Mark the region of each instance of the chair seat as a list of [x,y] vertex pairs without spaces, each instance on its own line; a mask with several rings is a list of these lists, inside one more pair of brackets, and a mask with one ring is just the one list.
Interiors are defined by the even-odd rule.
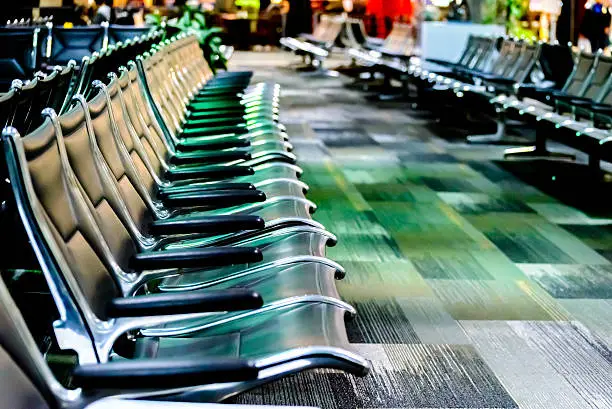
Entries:
[[[160,286],[161,291],[175,291],[202,283],[208,285],[200,287],[204,289],[210,288],[220,289],[229,288],[251,288],[259,293],[267,304],[272,304],[287,298],[308,295],[320,295],[340,299],[335,284],[337,273],[335,267],[323,263],[302,261],[297,263],[274,266],[269,266],[265,269],[256,270],[251,274],[238,275],[230,280],[231,273],[217,276],[213,270],[210,276],[200,274],[190,280],[166,279]],[[217,322],[218,317],[207,317],[196,320],[197,324],[190,320],[169,324],[162,326],[163,330],[179,330],[197,325],[204,322]],[[153,334],[156,332],[146,332],[146,334]],[[213,280],[220,279],[217,283]]]
[[257,366],[263,369],[284,363],[288,366],[282,375],[273,371],[262,373],[257,380],[239,383],[215,384],[190,390],[179,396],[184,399],[219,401],[229,396],[295,372],[314,367],[327,367],[345,370],[356,375],[361,375],[367,371],[368,362],[351,353],[344,325],[345,310],[334,305],[322,303],[308,303],[296,307],[260,313],[216,327],[211,328],[194,338],[167,338],[139,340],[138,350],[146,351],[143,355],[149,358],[195,358],[212,356],[221,357],[241,357],[255,360]]

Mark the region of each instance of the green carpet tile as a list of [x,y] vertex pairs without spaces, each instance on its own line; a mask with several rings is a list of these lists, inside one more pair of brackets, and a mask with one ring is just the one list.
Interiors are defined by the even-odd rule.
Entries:
[[[372,362],[372,373],[360,379],[332,370],[309,371],[245,393],[231,401],[244,404],[313,405],[326,409],[409,408],[510,408],[549,409],[612,408],[612,206],[591,206],[601,191],[588,191],[590,184],[566,184],[571,178],[554,175],[584,174],[579,165],[559,165],[554,162],[503,162],[503,146],[470,146],[461,141],[465,131],[438,124],[428,113],[411,110],[406,103],[369,102],[343,78],[321,79],[306,77],[278,63],[292,61],[291,55],[278,53],[269,64],[257,63],[256,80],[279,82],[281,86],[281,121],[286,124],[304,173],[302,179],[311,187],[307,197],[319,206],[314,217],[339,238],[337,246],[327,249],[327,256],[343,265],[348,275],[336,284],[343,299],[357,308],[358,316],[346,320],[347,334],[354,350]],[[238,52],[233,63],[243,70],[261,54]],[[577,190],[582,197],[572,198],[571,191]]]

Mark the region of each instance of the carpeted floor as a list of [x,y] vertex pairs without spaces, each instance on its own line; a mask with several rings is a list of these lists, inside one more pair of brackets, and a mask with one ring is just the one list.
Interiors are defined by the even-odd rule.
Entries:
[[347,268],[346,280],[337,283],[343,297],[358,309],[358,317],[347,324],[350,339],[360,353],[373,361],[373,374],[361,380],[332,371],[309,372],[238,397],[237,403],[296,405],[313,405],[328,409],[379,408],[612,408],[612,204],[609,184],[587,182],[581,165],[531,161],[506,163],[500,160],[503,147],[463,145],[461,129],[442,130],[426,113],[411,111],[405,104],[365,102],[362,93],[344,88],[342,79],[312,79],[285,68],[292,60],[291,55],[279,53],[237,53],[233,61],[235,68],[253,68],[260,80],[274,80],[282,85],[282,120],[287,126],[311,191],[308,197],[320,206],[314,217],[339,236],[339,244],[327,254]]

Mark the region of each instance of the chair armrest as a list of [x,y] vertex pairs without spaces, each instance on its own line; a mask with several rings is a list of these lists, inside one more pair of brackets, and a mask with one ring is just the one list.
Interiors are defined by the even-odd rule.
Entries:
[[203,90],[195,95],[190,101],[195,103],[202,102],[217,102],[215,97],[221,97],[221,101],[230,101],[240,103],[242,100],[242,96],[237,89],[220,88],[216,89],[212,88],[214,89]]
[[231,134],[240,135],[248,133],[249,129],[245,126],[235,125],[230,125],[226,126],[217,126],[194,128],[184,128],[178,138],[187,138],[205,136],[214,136],[222,134],[226,134],[231,133]]
[[204,89],[200,91],[196,94],[192,100],[198,100],[199,98],[218,97],[218,96],[234,98],[240,98],[235,88],[221,88],[217,89],[213,88],[214,89]]
[[252,361],[236,358],[207,358],[203,359],[174,359],[170,360],[158,359],[123,361],[100,364],[89,364],[77,366],[73,372],[73,382],[75,386],[91,389],[162,389],[202,385],[212,383],[245,381],[257,379],[259,370]]
[[164,199],[164,203],[171,207],[195,207],[199,206],[214,207],[227,207],[250,203],[262,202],[266,200],[266,196],[264,192],[257,190],[229,190],[225,191],[191,192],[169,194]]
[[175,165],[188,164],[195,164],[227,162],[238,160],[247,160],[251,159],[250,152],[243,150],[235,150],[231,151],[204,151],[182,152],[170,157],[170,162]]
[[611,105],[603,104],[593,104],[590,106],[590,110],[597,114],[601,115],[612,116],[612,107]]
[[481,71],[463,67],[461,66],[455,66],[452,68],[454,72],[462,75],[475,76],[479,76],[485,74],[487,74]]
[[578,99],[572,99],[568,101],[570,104],[581,108],[586,108],[590,107],[594,105],[594,103],[592,100]]
[[209,150],[214,151],[222,149],[246,147],[250,146],[250,141],[246,139],[240,139],[234,136],[235,137],[222,138],[206,140],[200,140],[196,138],[190,138],[182,140],[176,144],[176,148],[178,151],[185,152],[205,150]]
[[517,91],[517,97],[521,99],[524,98],[532,98],[540,100],[544,99],[549,96],[554,92],[558,92],[560,90],[549,88],[545,88],[539,87],[534,84],[520,84]]
[[584,101],[592,103],[592,99],[590,98],[579,97],[562,93],[554,93],[553,92],[552,97],[553,98],[557,101],[568,103],[574,103],[580,101]]
[[157,197],[162,198],[166,197],[171,194],[195,192],[202,192],[222,190],[255,190],[255,186],[253,184],[244,182],[223,182],[206,184],[190,183],[184,183],[178,182],[178,183],[168,187],[160,187],[157,193]]
[[317,46],[321,46],[323,47],[328,46],[329,42],[327,41],[316,38],[313,34],[303,33],[298,36],[299,40],[304,41],[302,42],[310,43]]
[[393,58],[405,59],[409,59],[413,56],[412,55],[401,53],[394,52],[389,50],[384,50],[386,49],[382,48],[378,50],[383,56],[385,56]]
[[172,181],[190,179],[222,179],[241,176],[246,176],[253,175],[254,171],[251,167],[241,166],[234,166],[212,165],[211,166],[174,169],[173,168],[169,169],[165,172],[165,176],[167,179]]
[[454,62],[450,62],[452,61],[438,59],[432,58],[426,58],[426,62],[432,63],[435,64],[442,66],[454,66],[458,65]]
[[366,40],[366,44],[374,45],[377,46],[381,46],[384,44],[385,40],[386,39],[374,37],[367,37]]
[[200,216],[192,218],[176,218],[165,220],[156,220],[149,225],[149,229],[153,234],[160,235],[189,234],[198,233],[215,234],[219,234],[235,232],[246,230],[257,230],[265,228],[265,222],[261,217],[252,215],[223,215],[221,216]]
[[263,256],[260,250],[255,247],[213,247],[184,250],[169,250],[137,253],[130,259],[129,266],[134,269],[139,271],[148,270],[157,270],[169,268],[195,268],[249,263],[262,261]]
[[107,305],[106,310],[108,316],[113,318],[187,314],[211,312],[240,311],[262,308],[263,301],[260,295],[252,290],[242,289],[208,290],[202,291],[187,291],[179,293],[165,293],[116,298],[111,300]]
[[182,124],[182,128],[202,128],[210,126],[233,126],[247,123],[243,117],[227,118],[219,118],[211,117],[213,118],[189,119]]
[[489,82],[505,85],[512,85],[516,83],[514,79],[496,75],[490,74],[483,74],[485,73],[477,75],[479,77],[483,80]]

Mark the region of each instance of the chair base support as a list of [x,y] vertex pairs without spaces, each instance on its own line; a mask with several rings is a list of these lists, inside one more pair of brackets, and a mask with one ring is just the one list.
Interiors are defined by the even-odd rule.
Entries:
[[[513,148],[507,149],[504,153],[504,159],[519,158],[527,158],[532,159],[536,158],[547,159],[557,159],[573,161],[577,158],[574,154],[561,152],[551,151],[546,147],[547,140],[546,133],[549,131],[545,125],[539,122],[536,125],[536,136],[535,145],[518,148]],[[600,168],[599,163],[599,159],[595,159],[597,155],[589,155],[589,167],[597,166],[598,171]]]
[[[563,152],[551,151],[545,148],[539,147],[537,145],[529,146],[514,148],[509,148],[504,151],[504,159],[510,159],[517,158],[515,159],[527,158],[532,159],[537,158],[571,160],[575,160],[576,156],[572,154]],[[599,164],[596,165],[599,167]]]
[[496,120],[496,124],[497,128],[495,133],[482,135],[471,135],[467,137],[467,142],[471,144],[486,144],[509,145],[528,145],[534,142],[521,137],[510,136],[506,134],[507,123],[503,120]]
[[341,74],[337,71],[326,69],[324,68],[322,64],[320,64],[315,70],[306,72],[301,72],[301,76],[309,78],[338,78]]
[[499,135],[496,133],[491,134],[479,135],[471,135],[467,137],[467,141],[471,144],[483,144],[506,145],[525,145],[534,142],[520,137],[516,137],[504,135]]
[[415,102],[416,99],[408,95],[404,92],[399,91],[396,93],[389,93],[371,94],[366,96],[366,99],[370,101],[385,102]]

